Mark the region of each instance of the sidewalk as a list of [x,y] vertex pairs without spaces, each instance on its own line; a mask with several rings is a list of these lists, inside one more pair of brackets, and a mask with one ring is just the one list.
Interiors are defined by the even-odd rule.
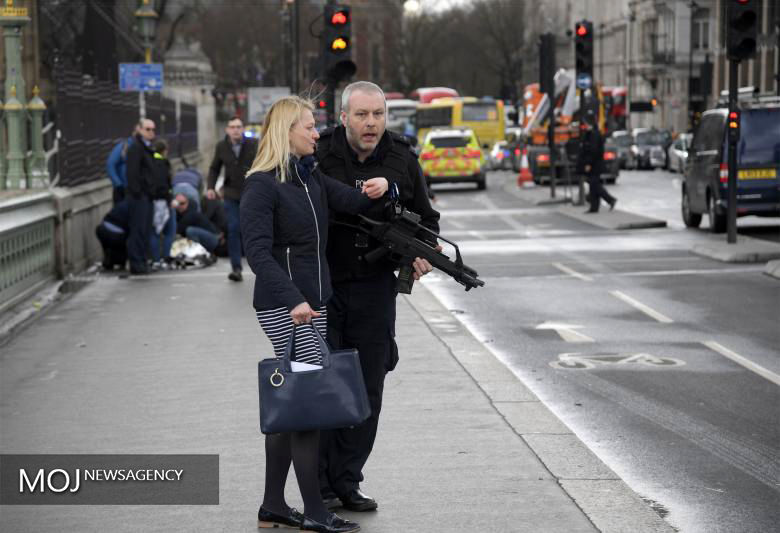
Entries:
[[573,205],[571,200],[576,200],[578,196],[578,191],[576,187],[557,186],[556,191],[556,197],[551,199],[549,186],[517,187],[509,182],[505,190],[525,201],[537,206],[556,206],[559,213],[579,221],[607,230],[624,230],[667,227],[666,221],[629,212],[619,209],[609,210],[607,206],[603,206],[598,213],[585,213],[587,205]]
[[[256,361],[270,354],[270,347],[255,320],[251,305],[252,275],[239,285],[226,280],[227,265],[221,261],[215,268],[162,274],[136,279],[100,278],[56,306],[3,347],[0,359],[0,452],[8,453],[220,453],[220,505],[207,507],[123,506],[19,506],[2,508],[3,532],[43,531],[256,531],[255,517],[263,483],[263,440],[258,427]],[[411,297],[399,297],[397,331],[401,360],[396,371],[388,375],[379,437],[366,471],[365,491],[378,499],[380,510],[372,514],[342,513],[360,522],[366,532],[488,532],[673,531],[603,464],[449,313],[420,283]],[[301,507],[292,471],[288,486],[289,504]]]

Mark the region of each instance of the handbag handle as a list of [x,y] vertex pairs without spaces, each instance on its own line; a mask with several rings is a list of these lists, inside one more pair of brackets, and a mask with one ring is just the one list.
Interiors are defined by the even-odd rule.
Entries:
[[[291,362],[295,349],[295,339],[296,329],[305,325],[303,324],[294,324],[292,331],[287,343],[285,351],[282,357],[283,365],[284,369],[288,372],[291,372]],[[320,349],[322,357],[322,365],[324,369],[330,366],[330,349],[318,329],[314,324],[305,324],[311,327]]]

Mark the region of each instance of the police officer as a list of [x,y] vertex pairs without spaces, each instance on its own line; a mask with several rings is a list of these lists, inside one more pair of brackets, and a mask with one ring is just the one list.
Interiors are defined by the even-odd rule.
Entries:
[[149,269],[146,263],[146,253],[149,248],[149,238],[152,228],[152,220],[153,210],[151,186],[154,170],[154,151],[152,147],[152,142],[155,137],[155,123],[149,119],[140,119],[135,140],[129,147],[127,153],[127,198],[129,210],[129,234],[127,240],[127,253],[130,265],[130,274],[149,274]]
[[589,208],[585,213],[597,213],[602,198],[610,205],[610,211],[614,208],[617,199],[608,193],[600,181],[604,166],[603,160],[604,154],[604,141],[598,127],[594,127],[595,117],[592,112],[586,116],[581,126],[582,142],[577,164],[577,170],[579,174],[585,174],[589,187]]
[[[322,497],[331,508],[338,507],[339,501],[344,508],[354,511],[369,511],[377,508],[377,501],[361,492],[359,484],[363,479],[362,470],[372,449],[377,431],[385,374],[394,368],[398,360],[395,332],[397,282],[394,272],[396,266],[387,259],[368,264],[362,257],[378,246],[377,242],[349,226],[358,223],[354,216],[331,215],[327,255],[332,277],[333,295],[328,303],[328,339],[335,348],[355,348],[359,351],[362,369],[372,413],[367,421],[355,428],[326,431],[321,433],[320,476]],[[360,81],[348,85],[342,93],[341,126],[323,131],[319,140],[316,155],[323,173],[359,189],[365,180],[374,177],[385,177],[391,185],[398,184],[401,205],[421,216],[421,223],[438,234],[439,213],[431,207],[422,171],[406,137],[386,131],[386,102],[382,89],[371,82]],[[414,278],[418,279],[433,268],[427,261],[417,258],[414,263]]]

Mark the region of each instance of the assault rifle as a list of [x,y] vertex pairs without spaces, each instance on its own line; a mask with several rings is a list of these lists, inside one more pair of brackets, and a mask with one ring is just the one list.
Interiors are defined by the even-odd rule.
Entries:
[[[380,222],[361,215],[358,229],[380,242],[381,246],[364,255],[364,260],[371,263],[386,257],[400,264],[400,270],[398,278],[398,289],[400,293],[410,294],[414,281],[412,264],[417,257],[425,259],[434,267],[442,271],[464,286],[466,291],[472,288],[484,286],[484,281],[477,278],[477,272],[464,264],[458,247],[455,243],[442,237],[419,223],[420,216],[402,207],[398,201],[393,201],[390,205],[392,212],[390,220],[386,222]],[[448,243],[454,247],[456,255],[454,262],[446,255],[438,251],[435,246],[418,236],[422,233]],[[397,198],[397,193],[391,195]]]

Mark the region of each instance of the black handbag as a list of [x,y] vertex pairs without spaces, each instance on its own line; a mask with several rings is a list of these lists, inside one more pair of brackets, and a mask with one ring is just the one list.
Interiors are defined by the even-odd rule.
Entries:
[[316,327],[312,327],[322,355],[322,369],[292,372],[291,361],[294,349],[295,325],[283,357],[263,359],[258,364],[260,417],[260,428],[262,433],[271,434],[298,431],[335,429],[358,425],[367,419],[371,412],[363,377],[358,353],[355,349],[331,351]]

